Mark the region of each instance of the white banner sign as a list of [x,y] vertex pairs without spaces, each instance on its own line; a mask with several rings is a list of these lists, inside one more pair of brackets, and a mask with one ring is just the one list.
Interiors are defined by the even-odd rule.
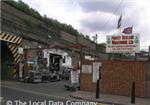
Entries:
[[96,83],[99,78],[99,67],[101,67],[101,62],[94,62],[93,65],[93,82]]
[[23,54],[23,48],[21,47],[18,48],[18,53],[21,54]]
[[87,73],[91,74],[92,70],[92,66],[90,65],[82,65],[82,73]]
[[71,83],[79,83],[79,75],[78,71],[71,71]]
[[106,45],[106,52],[109,53],[135,53],[139,52],[140,48],[140,43],[139,34],[132,34],[130,35],[122,35],[114,36],[116,35],[112,36],[109,36],[111,35],[107,36],[106,42],[107,40]]

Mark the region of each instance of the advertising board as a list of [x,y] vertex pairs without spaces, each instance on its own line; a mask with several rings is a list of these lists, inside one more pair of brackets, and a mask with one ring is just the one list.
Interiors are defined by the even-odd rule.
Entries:
[[140,45],[139,34],[130,34],[128,35],[109,35],[105,38],[107,38],[106,41],[106,52],[109,53],[138,53],[140,49]]

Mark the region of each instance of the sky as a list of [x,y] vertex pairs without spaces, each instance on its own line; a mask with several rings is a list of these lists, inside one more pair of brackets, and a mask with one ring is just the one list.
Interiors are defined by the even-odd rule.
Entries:
[[45,15],[50,18],[56,19],[61,22],[64,23],[72,25],[77,30],[85,35],[89,35],[91,39],[96,33],[98,36],[98,43],[101,43],[106,42],[106,35],[113,35],[118,33],[117,26],[118,20],[121,14],[122,14],[121,29],[131,26],[133,26],[133,33],[139,33],[140,35],[140,45],[141,49],[145,49],[148,50],[148,46],[150,46],[150,12],[149,14],[150,6],[150,0],[21,0],[30,6],[31,7],[37,10],[42,16]]

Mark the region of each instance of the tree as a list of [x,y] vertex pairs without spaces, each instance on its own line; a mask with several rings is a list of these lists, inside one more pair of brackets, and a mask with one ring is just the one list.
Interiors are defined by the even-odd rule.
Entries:
[[94,42],[97,44],[97,41],[98,37],[96,33],[95,36],[92,36]]
[[88,39],[90,39],[89,35],[84,36]]

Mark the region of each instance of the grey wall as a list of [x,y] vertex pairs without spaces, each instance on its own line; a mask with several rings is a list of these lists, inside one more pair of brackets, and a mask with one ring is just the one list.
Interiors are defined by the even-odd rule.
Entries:
[[76,44],[76,36],[70,34],[65,32],[61,31],[61,37],[62,39],[74,44]]
[[33,39],[39,41],[39,42],[48,43],[49,39],[48,41],[48,35],[51,31],[47,28],[48,29],[44,28],[40,28],[40,25],[43,25],[44,27],[44,23],[41,21],[35,18],[30,16],[31,15],[26,14],[23,12],[7,4],[8,3],[1,2],[1,18],[2,24],[1,22],[2,28],[1,26],[2,30],[2,31],[7,33],[21,36],[25,38]]
[[[2,22],[2,31],[12,34],[17,35],[19,35],[25,38],[33,39],[37,41],[42,42],[46,44],[53,40],[63,44],[70,44],[70,43],[75,44],[77,43],[85,45],[89,47],[94,50],[95,50],[95,44],[84,38],[82,37],[84,36],[78,36],[78,37],[62,31],[51,30],[49,26],[48,28],[44,22],[37,19],[9,5],[7,3],[1,2],[2,3],[1,7],[2,13],[1,12],[2,18],[1,16]],[[51,37],[51,39],[47,36],[50,35]],[[67,41],[64,43],[62,42],[65,41]],[[42,27],[42,28],[40,27],[41,25]],[[62,41],[60,41],[61,39]]]

